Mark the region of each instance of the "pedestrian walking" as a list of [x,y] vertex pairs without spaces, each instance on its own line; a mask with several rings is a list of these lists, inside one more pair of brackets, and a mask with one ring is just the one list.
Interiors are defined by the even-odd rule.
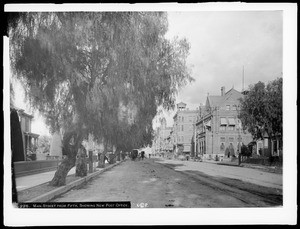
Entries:
[[145,156],[145,152],[143,151],[142,150],[141,155],[142,160],[143,160]]

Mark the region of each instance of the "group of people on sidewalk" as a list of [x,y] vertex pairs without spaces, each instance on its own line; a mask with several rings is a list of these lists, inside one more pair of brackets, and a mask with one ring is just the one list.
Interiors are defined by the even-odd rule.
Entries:
[[135,159],[141,160],[139,159],[144,160],[145,156],[145,152],[143,151],[142,150],[139,154],[138,150],[134,150],[136,149],[132,150],[131,154],[130,152],[130,158],[133,160],[137,160]]

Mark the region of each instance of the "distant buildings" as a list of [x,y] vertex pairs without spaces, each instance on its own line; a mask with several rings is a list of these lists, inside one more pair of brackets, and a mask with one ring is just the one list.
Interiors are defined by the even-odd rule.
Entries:
[[226,92],[222,86],[220,95],[209,95],[207,96],[205,105],[200,105],[198,109],[194,110],[189,110],[186,104],[182,102],[177,104],[177,111],[173,118],[173,127],[167,127],[164,119],[161,126],[157,130],[153,146],[154,153],[164,156],[167,153],[170,157],[170,152],[175,158],[181,155],[185,157],[201,157],[204,159],[222,159],[237,157],[241,150],[242,145],[248,146],[251,151],[253,157],[257,157],[282,156],[282,143],[281,136],[277,136],[272,138],[265,134],[263,138],[254,141],[252,136],[248,131],[243,129],[242,124],[238,117],[240,110],[240,99],[244,97],[246,92],[241,93],[233,88]]
[[200,108],[199,117],[196,123],[196,154],[204,157],[205,158],[213,158],[217,155],[224,158],[238,155],[241,144],[249,144],[252,140],[251,134],[242,130],[240,121],[238,118],[238,113],[240,108],[239,104],[240,104],[239,100],[244,95],[233,88],[225,93],[225,87],[221,87],[221,95],[211,96],[207,96],[206,102],[205,106]]
[[170,136],[171,136],[172,127],[167,127],[166,120],[164,117],[161,121],[161,126],[157,128],[153,146],[154,148],[154,153],[163,156],[167,155],[171,153],[173,149],[173,147]]
[[193,138],[196,118],[199,112],[198,110],[190,110],[187,108],[185,103],[182,102],[177,104],[177,111],[173,118],[174,122],[172,135],[173,135],[174,152],[176,156],[181,155],[187,156],[190,155],[192,143],[192,138]]

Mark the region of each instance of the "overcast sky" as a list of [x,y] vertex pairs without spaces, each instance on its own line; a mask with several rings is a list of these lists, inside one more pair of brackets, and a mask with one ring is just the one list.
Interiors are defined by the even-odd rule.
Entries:
[[[282,71],[282,11],[228,11],[224,12],[216,11],[206,11],[188,12],[168,12],[169,30],[166,36],[170,38],[177,36],[180,38],[186,37],[191,46],[190,53],[188,60],[188,64],[191,68],[193,77],[195,81],[181,90],[178,95],[177,102],[185,102],[190,109],[194,109],[202,103],[204,104],[208,93],[211,95],[219,95],[221,86],[225,86],[226,91],[233,87],[238,90],[242,90],[242,85],[243,65],[244,67],[244,84],[246,89],[249,84],[257,83],[258,81],[267,82],[280,76]],[[47,134],[47,130],[43,128],[42,119],[36,115],[36,121],[33,125],[33,131],[42,134]],[[175,111],[166,113],[167,123],[170,127],[173,123],[172,118]],[[24,107],[22,104],[23,95],[16,99],[17,106]]]
[[[188,64],[192,70],[192,76],[195,80],[193,83],[183,88],[178,95],[177,102],[185,102],[190,109],[198,107],[200,103],[205,104],[207,93],[211,95],[220,95],[222,85],[228,92],[233,86],[236,90],[241,91],[243,86],[243,65],[244,67],[244,88],[246,89],[251,84],[261,81],[266,83],[282,75],[282,42],[283,37],[282,26],[282,11],[228,11],[224,12],[214,11],[209,12],[205,11],[199,12],[168,12],[169,26],[168,37],[178,36],[187,38],[191,45],[190,54],[188,58]],[[167,119],[168,125],[172,125],[172,117],[175,112],[171,112]]]

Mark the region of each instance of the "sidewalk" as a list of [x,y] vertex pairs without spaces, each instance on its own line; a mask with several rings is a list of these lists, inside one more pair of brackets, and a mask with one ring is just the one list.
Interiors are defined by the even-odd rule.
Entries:
[[229,166],[234,166],[248,168],[260,170],[267,172],[272,173],[282,174],[282,167],[276,166],[265,165],[257,164],[243,163],[243,162],[239,165],[238,166],[238,161],[221,161],[207,160],[202,161],[206,163],[211,163],[220,165]]
[[[54,171],[50,171],[36,174],[24,176],[16,178],[16,187],[17,191],[21,191],[38,185],[51,181],[55,174],[56,170],[52,170]],[[69,171],[68,176],[71,175],[75,174],[75,167],[74,167]],[[96,171],[98,171],[102,169],[100,168],[95,167]]]
[[[52,171],[30,175],[20,177],[16,178],[16,185],[17,191],[21,191],[38,185],[51,181],[56,171],[55,169],[54,171]],[[76,174],[75,173],[75,167],[74,167],[69,171],[68,175]]]
[[192,171],[197,172],[218,178],[222,179],[223,178],[227,178],[241,180],[245,182],[251,183],[271,188],[282,189],[282,174],[272,172],[256,168],[256,169],[251,168],[244,166],[234,166],[222,165],[215,161],[211,161],[199,162],[191,161],[169,160],[161,158],[158,163],[172,164],[177,171]]
[[92,173],[88,173],[87,176],[81,177],[76,177],[75,174],[76,166],[70,170],[66,179],[66,185],[60,186],[59,187],[49,186],[47,182],[51,181],[56,171],[47,172],[28,176],[21,177],[16,180],[17,186],[18,199],[19,203],[34,202],[47,202],[60,195],[67,192],[73,188],[77,187],[90,180],[102,173],[113,168],[123,162],[123,161],[118,161],[113,164],[106,163],[105,168],[98,168],[94,167],[94,171]]

